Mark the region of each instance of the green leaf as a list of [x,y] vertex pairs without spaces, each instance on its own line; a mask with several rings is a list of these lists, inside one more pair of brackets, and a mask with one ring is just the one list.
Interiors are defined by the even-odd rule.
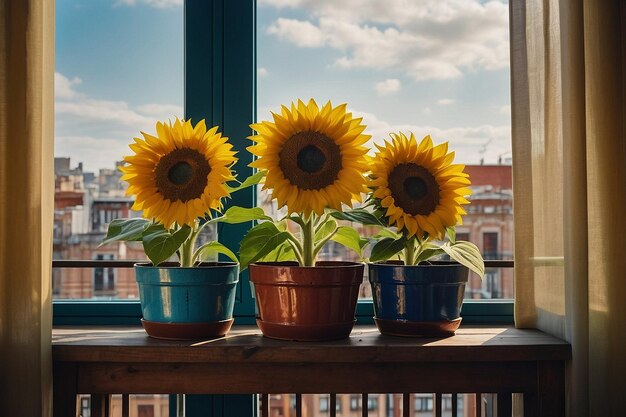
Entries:
[[384,238],[380,240],[372,247],[372,251],[370,257],[370,262],[375,262],[388,260],[396,254],[404,249],[406,242],[406,238],[402,237],[398,239],[388,238]]
[[356,252],[360,256],[362,256],[362,250],[363,246],[367,243],[367,239],[361,239],[358,232],[354,229],[350,227],[344,226],[340,226],[330,240],[332,240]]
[[145,253],[155,266],[170,258],[181,246],[191,234],[191,228],[186,224],[174,233],[172,233],[161,225],[157,224],[151,226],[145,230],[142,240]]
[[114,219],[109,225],[106,236],[100,244],[100,246],[116,241],[141,241],[143,232],[151,225],[151,221],[141,218],[136,218],[132,219]]
[[449,242],[444,243],[441,247],[452,259],[467,267],[476,273],[482,278],[484,275],[484,262],[481,253],[477,246],[470,242],[462,241],[458,241],[454,244],[450,244]]
[[252,186],[259,184],[264,177],[267,171],[259,171],[248,177],[242,182],[238,186],[233,187],[226,185],[227,190],[230,194]]
[[274,262],[291,261],[296,260],[296,256],[291,245],[288,240],[279,245],[273,250],[262,258],[261,261]]
[[372,237],[373,239],[377,240],[384,237],[388,237],[390,238],[397,239],[401,237],[401,234],[395,233],[387,229],[381,229],[377,234]]
[[246,208],[235,206],[228,209],[222,216],[209,220],[209,223],[215,223],[219,222],[223,223],[234,224],[242,223],[257,220],[272,220],[270,216],[265,215],[263,209],[258,207],[250,208]]
[[453,245],[456,241],[456,229],[453,227],[447,227],[446,230],[446,234],[448,237],[449,240]]
[[430,243],[426,243],[421,246],[421,250],[416,259],[416,264],[420,264],[418,263],[429,260],[436,256],[442,255],[447,253],[437,245]]
[[373,214],[368,211],[363,209],[358,208],[341,212],[337,211],[331,211],[330,214],[335,218],[339,220],[343,220],[355,222],[365,225],[384,226],[380,219]]
[[315,241],[316,242],[320,241],[325,238],[333,232],[337,227],[337,222],[333,219],[328,219],[322,226],[315,234],[314,242]]
[[274,250],[279,245],[287,240],[290,232],[281,231],[271,222],[264,222],[250,229],[241,242],[240,251],[240,260],[242,270],[246,269],[249,264],[261,259]]
[[219,242],[213,241],[205,244],[198,248],[198,252],[197,261],[203,261],[213,257],[216,253],[220,253],[225,255],[235,262],[239,262],[237,256],[228,248]]

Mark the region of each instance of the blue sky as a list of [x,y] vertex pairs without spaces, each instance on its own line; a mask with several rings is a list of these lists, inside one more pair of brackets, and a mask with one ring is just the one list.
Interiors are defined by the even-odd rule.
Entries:
[[[448,139],[460,162],[477,163],[482,155],[487,163],[495,163],[499,155],[510,156],[510,126],[507,5],[502,1],[452,0],[390,1],[356,0],[258,0],[258,116],[263,119],[282,104],[300,98],[315,98],[319,103],[329,99],[335,104],[347,102],[351,111],[363,117],[376,141],[384,139],[391,130],[413,131],[419,137],[429,133],[437,143]],[[182,116],[183,88],[183,35],[182,0],[56,0],[56,156],[71,156],[74,165],[81,160],[89,171],[110,166],[128,152],[127,145],[140,130],[153,131],[156,120]]]

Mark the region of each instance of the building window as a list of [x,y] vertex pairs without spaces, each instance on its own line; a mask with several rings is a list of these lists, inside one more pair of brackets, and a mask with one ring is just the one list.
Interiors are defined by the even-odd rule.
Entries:
[[483,298],[491,299],[492,298],[501,298],[501,287],[500,270],[495,268],[487,268],[485,271],[485,275],[483,279],[483,283],[482,294]]
[[367,406],[369,411],[372,411],[378,409],[378,396],[370,396],[368,397]]
[[484,259],[498,259],[499,254],[498,245],[498,232],[483,232],[483,255]]
[[80,400],[80,416],[83,417],[90,417],[90,397],[81,397]]
[[[115,269],[107,267],[95,267],[94,272],[93,287],[95,296],[112,295],[115,293]],[[97,260],[114,260],[114,254],[97,254],[95,258]]]
[[415,412],[433,411],[433,400],[432,395],[426,396],[424,396],[416,395],[414,399],[414,408]]
[[359,410],[361,407],[361,396],[355,395],[351,395],[350,398],[350,410],[352,411]]
[[322,412],[327,412],[329,409],[329,398],[325,396],[321,396],[319,399],[319,410]]
[[140,417],[154,417],[154,406],[152,405],[138,405],[138,412],[137,416]]

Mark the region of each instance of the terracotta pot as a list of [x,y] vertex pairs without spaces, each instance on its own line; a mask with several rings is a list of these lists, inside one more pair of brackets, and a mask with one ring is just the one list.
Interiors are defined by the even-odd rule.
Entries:
[[349,262],[318,262],[315,267],[300,267],[294,262],[280,262],[278,263],[258,263],[250,265],[250,279],[254,286],[258,311],[257,324],[265,336],[285,340],[312,341],[332,340],[348,337],[355,323],[355,312],[360,286],[363,280],[364,264]]
[[371,284],[376,324],[381,333],[389,335],[423,337],[436,337],[453,335],[461,322],[460,316],[466,282],[468,281],[468,268],[456,263],[432,265],[407,266],[393,262],[368,264],[369,280]]

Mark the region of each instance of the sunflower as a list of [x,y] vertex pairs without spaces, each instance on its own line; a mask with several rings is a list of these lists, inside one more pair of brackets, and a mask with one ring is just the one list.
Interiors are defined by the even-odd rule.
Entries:
[[222,209],[221,199],[230,195],[224,182],[234,179],[231,167],[237,160],[231,144],[227,143],[228,139],[217,132],[217,127],[207,130],[205,121],[201,120],[193,127],[190,120],[184,121],[177,120],[172,124],[156,122],[157,137],[143,132],[143,139],[134,138],[135,143],[129,146],[136,154],[123,158],[127,165],[119,169],[125,174],[121,178],[129,183],[126,195],[137,195],[132,210],[143,210],[144,217],[156,220],[169,229],[174,224],[193,226],[196,219],[205,215],[210,209]]
[[308,217],[313,212],[322,215],[326,207],[340,210],[343,203],[351,206],[353,200],[360,201],[360,194],[367,191],[364,173],[368,170],[365,143],[372,137],[363,133],[366,127],[361,123],[363,118],[353,118],[351,113],[346,113],[346,103],[333,108],[329,100],[321,109],[312,98],[307,104],[299,100],[288,108],[282,105],[281,114],[273,114],[273,122],[265,121],[250,126],[259,133],[250,137],[256,144],[247,149],[259,158],[249,165],[267,171],[263,189],[272,189],[272,198],[276,199],[279,207],[287,206],[289,213],[301,213]]
[[453,164],[454,152],[448,153],[448,142],[433,147],[432,139],[428,135],[418,144],[412,132],[409,139],[403,133],[391,134],[392,143],[385,141],[385,147],[376,145],[379,151],[372,163],[372,178],[371,185],[374,189],[373,196],[384,210],[390,225],[395,225],[400,230],[404,229],[409,237],[416,236],[421,240],[427,232],[429,237],[443,239],[446,227],[451,227],[462,223],[461,215],[467,214],[461,206],[470,202],[464,197],[471,195],[469,175],[463,172],[464,165]]

